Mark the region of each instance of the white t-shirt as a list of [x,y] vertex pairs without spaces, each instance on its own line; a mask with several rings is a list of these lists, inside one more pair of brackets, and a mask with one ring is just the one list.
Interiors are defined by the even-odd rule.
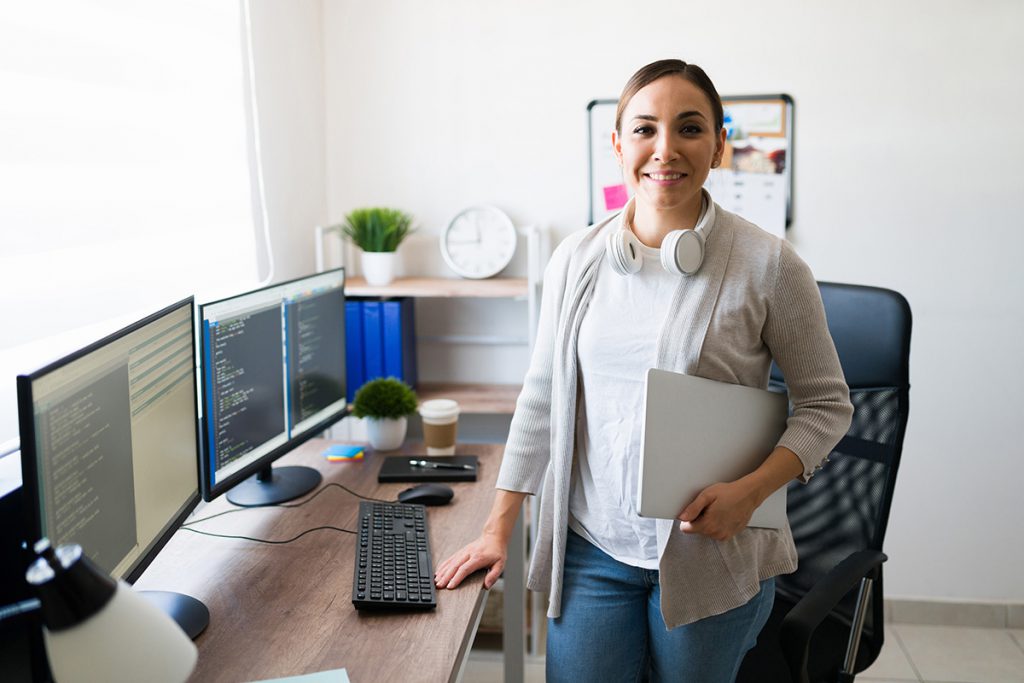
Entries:
[[637,489],[643,416],[645,372],[656,365],[657,340],[681,276],[663,270],[657,249],[640,245],[643,258],[642,270],[626,277],[615,273],[606,257],[601,260],[592,298],[580,327],[577,350],[582,403],[577,424],[577,456],[572,471],[569,511],[571,528],[615,559],[626,564],[651,569],[658,569],[656,520],[637,516]]

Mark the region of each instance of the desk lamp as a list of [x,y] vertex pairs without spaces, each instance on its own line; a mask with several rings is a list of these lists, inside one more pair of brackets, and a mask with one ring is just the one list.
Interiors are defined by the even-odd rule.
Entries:
[[172,619],[136,593],[124,581],[115,581],[96,567],[83,553],[80,545],[67,545],[52,549],[48,540],[43,538],[34,547],[37,557],[25,575],[40,597],[44,640],[52,673],[56,682],[113,683],[144,680],[162,683],[181,683],[189,677],[197,660],[197,648]]

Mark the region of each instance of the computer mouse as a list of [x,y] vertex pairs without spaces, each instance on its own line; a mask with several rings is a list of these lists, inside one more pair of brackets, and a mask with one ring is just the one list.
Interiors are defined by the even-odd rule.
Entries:
[[398,494],[398,501],[402,503],[417,504],[421,504],[431,506],[448,504],[454,496],[454,492],[452,488],[446,485],[437,483],[424,483],[408,489],[404,490]]

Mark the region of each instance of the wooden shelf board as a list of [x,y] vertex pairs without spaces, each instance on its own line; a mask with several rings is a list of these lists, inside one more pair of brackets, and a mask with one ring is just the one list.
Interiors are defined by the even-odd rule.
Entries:
[[414,277],[397,279],[385,286],[368,285],[363,277],[353,277],[346,280],[345,289],[347,296],[363,296],[441,298],[511,298],[526,297],[528,293],[528,282],[526,278],[499,278],[480,280]]
[[465,414],[513,414],[521,385],[493,384],[426,383],[421,383],[416,387],[417,395],[421,401],[439,398],[447,398],[455,400],[459,403],[460,411]]

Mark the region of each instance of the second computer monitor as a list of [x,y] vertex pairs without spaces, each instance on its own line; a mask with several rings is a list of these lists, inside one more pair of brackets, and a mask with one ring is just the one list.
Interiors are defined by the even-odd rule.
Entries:
[[303,467],[271,467],[272,462],[346,415],[345,321],[344,270],[339,269],[275,285],[200,306],[201,330],[201,377],[204,417],[204,455],[202,465],[202,494],[207,501],[227,491],[231,503],[248,506],[273,504],[293,499],[315,488],[321,480],[319,471]]

